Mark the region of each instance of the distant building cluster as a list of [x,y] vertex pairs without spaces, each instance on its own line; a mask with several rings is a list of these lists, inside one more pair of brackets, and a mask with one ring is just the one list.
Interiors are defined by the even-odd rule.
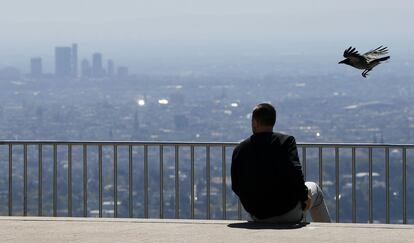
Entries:
[[[116,77],[121,78],[125,78],[129,76],[128,68],[124,66],[115,67],[114,61],[111,59],[107,60],[105,65],[102,53],[97,52],[92,54],[92,59],[90,60],[86,58],[82,59],[79,71],[78,48],[78,44],[75,43],[70,46],[65,46],[55,47],[54,58],[54,77],[64,79],[79,78],[88,79],[92,78],[96,79],[105,78],[112,78]],[[35,57],[30,59],[30,77],[37,79],[45,76],[41,57]]]

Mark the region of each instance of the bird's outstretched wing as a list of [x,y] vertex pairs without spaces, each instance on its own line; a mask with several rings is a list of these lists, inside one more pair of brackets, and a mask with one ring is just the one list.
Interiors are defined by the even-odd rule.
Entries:
[[351,46],[347,49],[345,50],[343,56],[351,60],[351,62],[357,62],[362,60],[366,58],[365,57],[359,54],[357,50]]
[[372,60],[384,55],[388,53],[388,51],[387,47],[379,46],[378,48],[370,50],[362,55],[368,60]]

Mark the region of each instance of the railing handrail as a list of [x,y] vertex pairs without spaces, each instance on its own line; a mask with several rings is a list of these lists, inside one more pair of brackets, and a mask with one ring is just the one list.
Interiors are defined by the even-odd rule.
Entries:
[[[129,141],[123,140],[125,141],[91,140],[0,140],[0,145],[8,145],[6,144],[20,145],[24,144],[29,145],[35,145],[39,144],[48,145],[57,145],[61,144],[68,145],[113,145],[144,145],[155,146],[159,145],[172,146],[207,146],[205,145],[214,146],[234,146],[239,144],[241,142],[219,142],[209,141],[205,142],[193,141],[143,141],[135,140]],[[378,143],[349,143],[339,142],[341,143],[333,142],[320,143],[302,142],[298,142],[297,145],[304,147],[328,147],[333,148],[337,147],[344,148],[350,148],[354,147],[363,148],[402,148],[400,147],[409,148],[414,148],[414,144]]]
[[92,141],[90,140],[0,140],[0,145],[6,145],[11,144],[16,145],[20,145],[24,144],[29,145],[35,145],[39,144],[48,145],[57,145],[61,144],[68,145],[118,145],[122,146],[123,145],[135,145],[140,146],[138,145],[159,146],[157,145],[173,146],[177,145],[178,146],[207,146],[205,145],[214,146],[234,146],[240,143],[236,142],[198,142],[176,141],[119,141],[97,140]]

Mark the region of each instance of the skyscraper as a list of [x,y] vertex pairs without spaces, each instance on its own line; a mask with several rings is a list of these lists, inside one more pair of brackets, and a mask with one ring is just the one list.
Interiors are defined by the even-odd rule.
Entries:
[[55,76],[59,78],[66,78],[71,76],[72,74],[71,68],[72,64],[71,57],[71,48],[69,47],[56,47],[55,50]]
[[94,53],[92,59],[92,76],[96,78],[99,78],[103,76],[104,72],[103,73],[102,58],[102,54],[100,53]]
[[30,61],[30,76],[34,78],[38,78],[42,76],[43,73],[42,68],[42,59],[40,58],[32,58]]
[[107,65],[107,76],[109,77],[113,77],[114,75],[114,62],[112,60],[108,60]]
[[78,46],[75,42],[73,45],[72,43],[72,49],[71,62],[72,60],[71,64],[72,76],[73,78],[77,78],[78,76]]
[[87,59],[83,59],[81,63],[81,77],[84,78],[90,78],[91,76],[91,69],[89,61]]

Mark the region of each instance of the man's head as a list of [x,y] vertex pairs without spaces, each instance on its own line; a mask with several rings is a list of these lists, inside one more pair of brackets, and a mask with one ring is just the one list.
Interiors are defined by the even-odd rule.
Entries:
[[253,133],[268,132],[272,132],[276,121],[276,111],[274,107],[270,104],[266,103],[262,103],[257,105],[254,109],[252,113],[252,129]]

